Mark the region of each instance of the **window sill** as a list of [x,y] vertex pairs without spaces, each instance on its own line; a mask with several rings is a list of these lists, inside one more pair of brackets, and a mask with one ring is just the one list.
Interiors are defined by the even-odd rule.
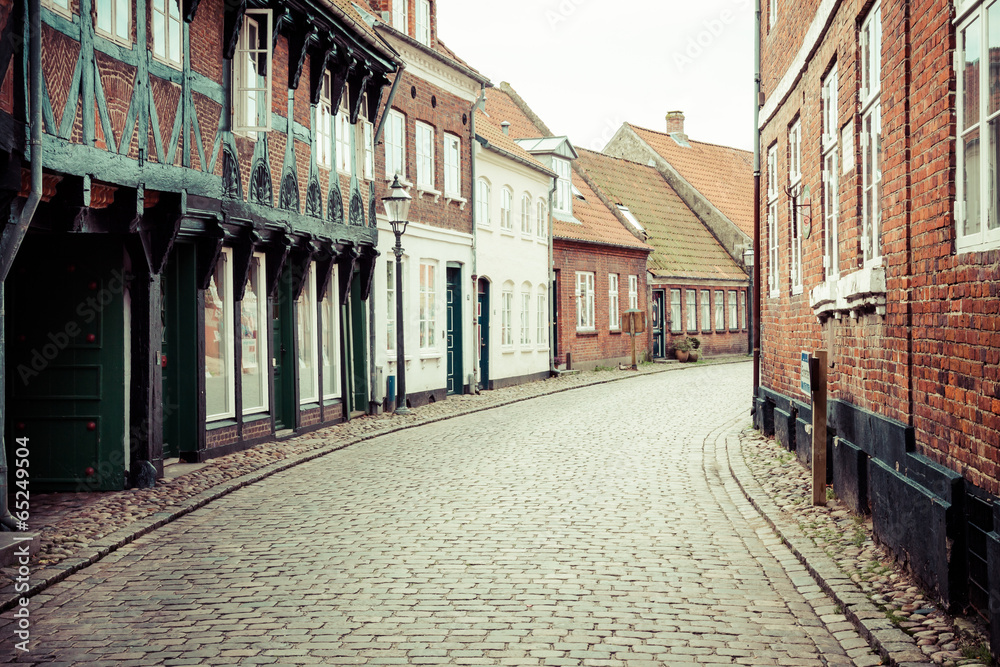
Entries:
[[597,336],[598,332],[594,329],[576,329],[576,336]]
[[622,330],[619,328],[614,328],[616,329],[611,329],[609,330],[609,334],[614,335],[618,335],[622,334]]
[[780,296],[780,290],[771,290],[769,293],[769,298],[779,298]]
[[206,430],[214,430],[238,425],[233,415],[229,415],[225,416],[221,416],[209,418],[206,419]]
[[458,195],[454,194],[446,194],[445,196],[446,204],[450,204],[453,202],[459,203],[460,210],[464,210],[468,201],[468,200]]
[[[408,181],[403,176],[399,176],[400,184],[404,189],[408,190],[413,187],[413,183]],[[395,177],[388,177],[388,175],[385,179],[385,183],[390,186],[393,182]]]
[[846,313],[855,319],[862,311],[873,310],[879,315],[886,315],[886,283],[885,268],[880,265],[872,265],[837,279],[828,280],[814,288],[810,294],[810,304],[819,320],[829,317],[835,317],[839,319]]
[[245,412],[243,416],[244,424],[270,419],[270,415],[267,407],[254,409],[250,412]]
[[177,62],[166,59],[168,58],[152,55],[152,59],[157,62],[173,69],[178,70],[183,70],[183,62]]
[[418,198],[426,195],[433,197],[435,203],[438,203],[442,194],[441,192],[425,186],[417,185],[417,194]]
[[502,235],[507,236],[513,238],[515,235],[513,231],[505,229],[501,229],[500,231]]
[[439,352],[424,352],[422,351],[419,356],[420,361],[435,360],[440,360],[443,355]]
[[804,290],[803,286],[799,285],[797,286],[793,286],[791,290],[791,295],[793,296],[800,295],[802,294]]

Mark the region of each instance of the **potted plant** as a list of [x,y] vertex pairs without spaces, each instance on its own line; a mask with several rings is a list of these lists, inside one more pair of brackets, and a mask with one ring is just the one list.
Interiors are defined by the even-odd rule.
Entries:
[[681,363],[688,361],[691,349],[690,342],[685,338],[674,343],[674,350],[676,359]]
[[689,361],[696,362],[699,360],[700,354],[699,350],[700,346],[700,340],[696,337],[690,336],[686,339],[690,347],[689,354]]

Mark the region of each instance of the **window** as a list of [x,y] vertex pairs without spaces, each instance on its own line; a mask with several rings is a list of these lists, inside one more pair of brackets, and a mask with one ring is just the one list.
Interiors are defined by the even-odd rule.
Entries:
[[732,290],[728,292],[729,329],[735,330],[739,328],[738,319],[738,311],[737,292]]
[[232,322],[233,302],[231,249],[223,248],[210,279],[209,287],[204,291],[205,343],[205,382],[206,420],[210,421],[235,416],[235,392],[234,373],[235,359],[233,347]]
[[688,332],[697,332],[697,314],[696,291],[690,289],[685,291],[685,304],[687,323],[687,328]]
[[862,231],[861,238],[865,266],[881,262],[881,106],[880,100],[881,82],[881,31],[880,6],[877,2],[861,26],[861,99],[862,129],[861,133],[862,155]]
[[501,346],[513,346],[512,323],[513,301],[513,283],[504,283],[501,299]]
[[594,288],[595,284],[595,274],[586,272],[576,272],[576,281],[577,319],[577,330],[595,330],[594,308],[595,296]]
[[[1000,194],[1000,166],[997,159],[1000,154],[1000,82],[996,75],[996,54],[1000,45],[1000,4],[981,3],[960,26],[957,53],[958,110],[957,174],[955,214],[956,226],[956,247],[959,252],[1000,248],[1000,216],[997,211]],[[988,54],[988,66],[983,66],[984,54]]]
[[434,186],[434,129],[425,123],[416,122],[416,155],[417,185],[418,189],[433,190]]
[[546,204],[543,200],[539,199],[536,205],[536,233],[538,238],[542,239],[547,238],[547,221]]
[[422,44],[430,47],[431,40],[430,0],[416,0],[416,28],[415,39]]
[[566,214],[572,214],[572,197],[571,174],[572,168],[568,160],[557,158],[553,158],[553,170],[558,176],[557,183],[555,207],[556,210]]
[[768,279],[769,297],[779,297],[779,271],[778,222],[777,146],[773,145],[768,149],[767,164],[768,210],[767,224],[768,236]]
[[408,35],[408,4],[409,0],[393,0],[392,5],[392,26],[397,30]]
[[42,5],[49,8],[58,13],[69,18],[72,17],[69,0],[43,0]]
[[178,0],[152,0],[153,56],[179,67],[181,63],[181,43],[182,33],[180,11]]
[[444,175],[445,177],[444,188],[445,195],[455,198],[461,197],[460,162],[460,141],[459,137],[445,133],[444,138]]
[[489,182],[482,178],[477,180],[477,189],[476,210],[477,224],[481,226],[488,226],[491,224],[490,215],[490,187]]
[[521,295],[520,330],[520,345],[526,346],[531,344],[530,318],[531,302],[530,285],[525,285],[522,289]]
[[777,15],[777,0],[769,0],[768,20],[769,22],[769,30],[774,26],[776,21]]
[[406,120],[404,115],[392,108],[389,113],[385,128],[386,163],[386,180],[392,179],[397,174],[404,182],[406,177],[405,160],[406,132]]
[[802,183],[801,160],[801,122],[797,120],[789,129],[788,140],[788,150],[789,188],[792,195],[789,202],[791,208],[789,217],[790,225],[789,231],[790,257],[789,268],[792,294],[799,294],[803,291],[802,260],[802,225],[801,205]]
[[725,330],[725,318],[724,295],[724,291],[718,290],[714,292],[715,302],[715,326],[716,330]]
[[345,87],[339,103],[336,118],[336,159],[338,171],[349,175],[352,170],[352,162],[351,155],[353,143],[352,138],[352,126],[350,122],[349,105],[349,95],[347,85]]
[[393,352],[396,348],[396,293],[395,272],[396,268],[394,257],[387,256],[386,265],[386,285],[387,305],[386,316],[387,320],[386,335],[386,349]]
[[252,257],[246,289],[240,305],[241,337],[241,366],[242,410],[243,414],[266,411],[268,406],[268,367],[269,363],[268,346],[270,320],[268,316],[265,262],[265,256],[261,253],[254,253]]
[[710,290],[700,290],[701,308],[701,327],[703,331],[711,331],[712,326],[711,315]]
[[823,221],[824,246],[823,263],[826,279],[837,278],[839,263],[838,222],[839,202],[838,126],[838,73],[835,65],[822,83],[823,124],[822,133]]
[[361,120],[362,126],[364,158],[364,167],[363,176],[365,180],[371,181],[374,177],[374,162],[373,125],[366,119]]
[[532,233],[531,206],[531,196],[527,193],[523,193],[521,200],[521,233],[525,236],[530,236]]
[[536,325],[536,341],[539,346],[543,346],[547,344],[547,338],[548,312],[546,306],[546,291],[544,286],[540,286],[536,301],[537,306]]
[[[96,31],[103,36],[127,46],[131,46],[131,13],[132,3],[128,0],[96,0]],[[252,13],[248,10],[247,14]]]
[[420,268],[419,305],[420,349],[425,350],[434,349],[436,345],[436,264],[421,261]]
[[320,95],[320,101],[317,109],[316,118],[317,126],[316,130],[317,152],[317,160],[320,166],[332,169],[333,163],[333,109],[331,97],[331,74],[328,70],[324,72]]
[[270,10],[247,9],[243,21],[243,28],[240,33],[233,62],[235,91],[233,96],[235,108],[234,112],[235,130],[247,132],[269,131],[271,121],[271,72],[272,18]]
[[629,309],[638,310],[638,275],[631,275],[628,277],[629,293]]
[[682,330],[681,294],[679,289],[671,289],[671,319],[670,324],[672,333],[680,333]]
[[609,274],[608,279],[608,298],[609,320],[609,328],[613,331],[621,330],[621,323],[619,301],[619,274]]
[[511,212],[512,204],[512,192],[506,187],[502,189],[501,198],[501,207],[500,211],[501,215],[500,220],[500,229],[509,231],[512,230]]
[[340,327],[339,322],[339,309],[337,268],[335,264],[330,279],[330,283],[321,302],[322,332],[322,386],[324,399],[334,399],[340,396],[340,382],[338,361],[340,353],[339,336]]
[[741,328],[745,330],[747,327],[747,306],[746,304],[747,294],[744,290],[739,293],[739,305]]
[[299,392],[300,404],[314,403],[318,401],[318,391],[317,336],[316,319],[317,313],[315,275],[314,264],[310,263],[299,298],[296,303],[296,311],[298,327],[298,352]]

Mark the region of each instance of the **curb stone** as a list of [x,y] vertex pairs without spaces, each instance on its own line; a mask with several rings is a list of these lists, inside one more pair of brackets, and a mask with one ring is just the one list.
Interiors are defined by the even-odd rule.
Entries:
[[[25,591],[17,591],[14,582],[0,589],[0,613],[20,605],[21,600],[33,597],[141,537],[198,509],[217,499],[283,471],[357,444],[402,431],[554,394],[665,372],[673,372],[700,367],[696,365],[666,364],[662,367],[611,378],[604,378],[526,396],[517,397],[485,405],[458,409],[453,413],[426,418],[410,417],[406,423],[399,423],[363,435],[350,437],[329,446],[316,448],[262,467],[198,493],[180,502],[169,511],[158,512],[141,518],[129,525],[102,537],[73,555],[32,573],[29,580],[37,581]],[[706,365],[721,365],[750,362],[744,355],[711,359]],[[316,435],[312,432],[303,435]]]

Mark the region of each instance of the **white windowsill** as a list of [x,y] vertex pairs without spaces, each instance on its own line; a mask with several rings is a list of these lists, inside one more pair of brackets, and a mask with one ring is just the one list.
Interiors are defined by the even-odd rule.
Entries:
[[439,201],[442,194],[441,192],[425,186],[418,185],[417,190],[418,198],[427,195],[433,197],[435,204]]
[[871,310],[883,317],[886,311],[886,279],[885,268],[879,262],[842,277],[829,279],[812,290],[810,296],[810,303],[816,316],[821,319],[832,316],[839,319],[846,313],[855,318],[864,311]]
[[460,210],[464,210],[468,201],[468,200],[458,195],[454,194],[446,194],[445,197],[446,203],[449,204],[453,202],[457,202],[460,206]]

